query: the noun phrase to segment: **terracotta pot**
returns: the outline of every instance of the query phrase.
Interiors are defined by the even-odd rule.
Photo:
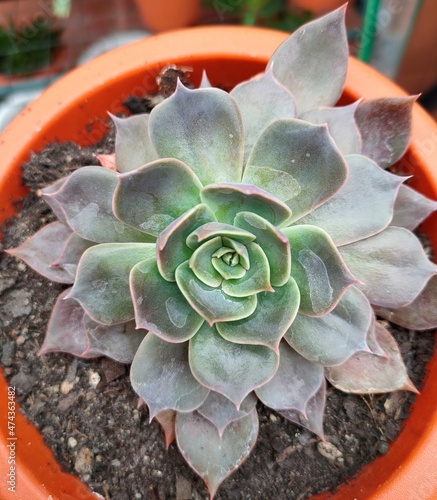
[[[345,3],[343,0],[288,0],[288,4],[290,8],[297,7],[302,9],[313,13],[318,16],[324,14],[333,10],[339,7]]]
[[[193,24],[197,20],[200,9],[200,0],[161,0],[157,1],[147,0],[135,0],[140,14],[146,27],[154,32],[158,32],[175,29]]]
[[[153,91],[155,87],[155,77],[162,66],[171,62],[193,68],[194,83],[198,83],[204,67],[212,83],[226,89],[262,70],[273,51],[285,38],[287,34],[258,28],[224,27],[201,27],[152,37],[109,53],[77,69],[56,83],[16,118],[0,137],[0,180],[1,220],[14,213],[13,202],[27,193],[20,180],[20,166],[29,156],[31,151],[38,151],[51,141],[73,140],[85,145],[98,140],[106,130],[107,110],[116,113],[122,110],[122,101],[130,95]],[[437,498],[437,476],[434,471],[437,446],[437,352],[429,365],[426,382],[416,401],[400,435],[390,447],[389,452],[362,469],[357,477],[339,489],[333,498],[337,500],[364,499],[411,499],[420,500]],[[95,498],[75,479],[61,472],[53,457],[34,428],[16,411],[15,416],[17,484],[16,493],[2,498],[18,500],[55,498],[81,500]],[[414,187],[432,197],[437,199],[437,125],[419,106],[415,104],[411,147],[400,165],[410,174],[414,173]],[[369,98],[404,95],[403,91],[370,68],[351,58],[343,104],[363,96]],[[3,378],[0,383],[1,408],[0,417],[0,474],[3,492],[6,475],[9,471],[8,456],[10,450],[7,417],[7,384]],[[426,225],[433,247],[437,250],[436,216]],[[318,495],[318,499],[332,498],[330,495]]]

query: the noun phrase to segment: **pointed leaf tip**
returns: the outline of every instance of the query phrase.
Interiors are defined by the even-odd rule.
[[[221,438],[216,428],[212,423],[197,412],[185,413],[178,413],[176,420],[176,437],[178,446],[184,458],[193,470],[205,481],[212,500],[221,483],[241,465],[249,455],[255,444],[257,439],[259,424],[255,407],[251,412],[239,419],[230,423],[225,429]]]
[[[348,48],[345,24],[345,15],[346,5],[307,24],[294,32],[275,52],[269,62],[269,68],[273,63],[273,74],[294,95],[299,115],[309,109],[322,106],[333,106],[341,95],[345,81],[348,62]]]
[[[398,345],[386,328],[381,324],[377,322],[375,330],[376,340],[385,352],[387,358],[369,353],[364,352],[355,354],[349,358],[346,362],[338,366],[326,368],[325,371],[328,379],[334,387],[345,392],[357,394],[367,394],[391,392],[397,390],[407,390],[413,392],[418,392],[409,378],[399,350]]]

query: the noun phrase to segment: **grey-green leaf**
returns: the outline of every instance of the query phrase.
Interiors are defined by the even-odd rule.
[[[177,268],[176,273],[176,281],[179,288],[185,298],[194,310],[211,325],[217,322],[224,321],[233,321],[248,317],[252,314],[256,307],[257,302],[256,295],[252,295],[247,297],[235,297],[228,295],[220,288],[215,288],[211,287],[199,280],[190,268],[188,260]]]
[[[238,105],[242,116],[244,132],[245,158],[245,163],[253,146],[263,130],[272,122],[277,119],[286,118],[294,118],[296,115],[296,106],[292,95],[283,85],[279,83],[273,75],[272,71],[268,70],[263,74],[252,79],[239,84],[232,90],[230,94],[236,101]],[[262,106],[260,106],[260,100],[262,97]]]
[[[190,347],[189,356],[192,373],[201,384],[227,397],[239,408],[245,397],[252,391],[272,378],[278,368],[279,356],[268,347],[256,345],[243,345],[230,342],[221,337],[214,327],[210,327],[205,323],[198,332],[190,341]]]
[[[318,435],[324,441],[323,420],[326,401],[326,382],[323,378],[319,389],[314,396],[309,399],[306,407],[306,411],[302,413],[296,410],[277,410],[280,415],[294,423],[303,427]]]
[[[385,357],[365,352],[356,354],[352,356],[343,364],[325,369],[327,378],[336,388],[345,392],[361,394],[383,393],[398,390],[408,390],[413,392],[417,391],[407,374],[406,368],[404,364],[396,342],[390,334],[381,324],[376,323],[376,337],[377,341],[383,349],[386,355]]]
[[[255,390],[258,397],[266,406],[276,410],[296,410],[302,413],[305,413],[308,401],[315,395],[319,388],[324,377],[323,367],[305,359],[295,351],[285,342],[281,342],[279,350],[280,356],[280,362],[279,367],[276,373],[270,381]]]
[[[220,222],[211,222],[203,225],[194,231],[187,237],[186,242],[188,247],[194,250],[198,248],[202,243],[208,240],[219,236],[228,238],[239,242],[245,244],[255,240],[256,236],[247,231],[229,224],[227,224]]]
[[[270,268],[270,281],[273,286],[281,286],[287,282],[290,276],[291,264],[291,255],[289,242],[287,237],[282,233],[267,220],[254,213],[248,212],[239,212],[234,221],[235,225],[249,231],[256,236],[256,241],[262,248],[268,260]]]
[[[360,155],[352,155],[345,157],[349,168],[349,175],[345,183],[333,197],[315,210],[298,221],[298,224],[308,224],[320,227],[330,235],[336,245],[342,245],[368,237],[379,232],[390,224],[393,214],[393,207],[400,186],[406,178],[391,174],[383,170],[370,159]]]
[[[268,67],[273,66],[273,73],[278,80],[289,89],[296,100],[298,115],[311,108],[323,106],[333,106],[341,95],[345,81],[349,54],[344,18],[346,5],[336,10],[303,26],[294,32],[275,52],[271,58]]]
[[[382,98],[361,102],[358,107],[355,115],[356,121],[362,137],[362,154],[369,157],[383,168],[386,168],[396,162],[405,152],[409,143],[411,130],[412,107],[418,96],[411,96],[408,97]]]
[[[307,225],[298,225],[282,229],[282,231],[289,239],[292,257],[291,275],[297,282],[301,295],[300,312],[310,316],[321,316],[331,311],[336,305],[345,292],[356,280],[347,267],[337,249],[328,234],[318,227]]]
[[[242,173],[244,148],[241,116],[235,102],[229,94],[216,88],[204,88],[191,91],[179,83],[174,94],[154,108],[150,116],[149,128],[151,140],[160,158],[175,158],[184,162],[196,173],[203,185],[215,182],[240,182]]]
[[[83,355],[90,356],[106,356],[120,363],[131,364],[138,349],[148,331],[141,329],[136,329],[134,321],[109,326],[98,323],[92,320],[89,316],[85,315],[84,320],[84,325],[89,342],[89,346]]]
[[[114,115],[110,115],[116,127],[115,154],[116,167],[119,172],[129,172],[157,159],[158,156],[149,137],[149,114],[141,114],[125,118],[120,118]]]
[[[295,318],[299,307],[300,299],[300,292],[294,279],[290,277],[286,284],[280,287],[274,287],[274,293],[268,292],[264,292],[257,294],[257,307],[253,314],[246,318],[238,321],[222,322],[216,324],[217,330],[223,338],[231,342],[245,344],[264,345],[273,349],[278,353],[279,342]]]
[[[129,275],[132,268],[139,262],[155,255],[155,245],[144,243],[109,243],[94,246],[88,249],[83,255],[78,267],[76,280],[69,297],[77,300],[93,320],[107,325],[125,322],[134,319],[134,309],[129,288]]]
[[[71,289],[67,289],[59,295],[51,314],[43,344],[39,351],[39,355],[57,351],[69,353],[75,356],[86,357],[85,353],[89,347],[89,339],[86,334],[83,319],[84,321],[85,312],[81,306],[74,300],[70,300],[66,298]]]
[[[163,159],[148,164],[131,172],[118,176],[118,184],[114,194],[113,205],[114,213],[118,219],[141,231],[157,236],[172,222],[181,215],[200,203],[200,191],[202,186],[196,175],[183,163],[174,159]]]
[[[164,280],[158,270],[155,258],[151,258],[140,262],[132,269],[130,276],[130,285],[135,314],[136,325],[140,328],[146,328],[162,339],[169,342],[182,342],[191,338],[198,331],[204,320],[193,310],[180,291],[176,283]]]
[[[239,409],[228,399],[223,395],[213,391],[211,391],[205,401],[197,410],[200,414],[214,424],[220,435],[222,437],[224,431],[229,424],[245,416],[254,409],[257,401],[257,398],[253,392],[249,393],[247,397],[243,401]]]
[[[214,184],[207,186],[202,190],[201,195],[202,200],[213,210],[218,220],[228,224],[232,224],[237,213],[243,211],[254,212],[266,219],[274,225],[279,226],[287,222],[291,216],[291,211],[287,205],[271,194],[253,185],[224,183],[222,184]]]
[[[266,291],[271,293],[274,291],[270,283],[270,270],[269,263],[265,254],[261,247],[257,243],[251,242],[246,245],[248,252],[250,264],[249,268],[241,278],[223,280],[222,287],[223,292],[233,297],[245,297]]]
[[[250,413],[234,422],[231,422],[220,436],[216,428],[212,423],[197,412],[185,413],[178,413],[176,420],[176,436],[178,446],[184,458],[193,470],[205,481],[212,499],[223,480],[235,471],[244,461],[250,453],[256,442],[259,424],[255,407]]]
[[[315,363],[325,366],[337,365],[343,363],[353,354],[358,351],[369,351],[366,340],[368,331],[373,321],[373,312],[369,302],[362,292],[357,287],[351,287],[343,296],[335,308],[329,313],[320,317],[310,317],[299,313],[284,337],[294,349],[307,359]]]
[[[58,191],[44,195],[45,199],[53,199],[62,210],[69,226],[82,238],[98,243],[121,242],[150,242],[156,239],[125,224],[115,217],[112,210],[113,195],[117,184],[117,173],[104,168],[95,166],[88,166],[77,169],[69,176]]]
[[[214,253],[223,246],[222,237],[217,236],[204,243],[194,251],[189,261],[190,268],[199,280],[203,282],[209,286],[214,288],[220,286],[223,280],[223,278],[213,265],[212,262]]]
[[[393,218],[391,222],[393,226],[403,227],[412,231],[433,212],[437,209],[437,202],[428,198],[406,185],[401,185],[394,205],[394,211]]]
[[[200,384],[192,375],[188,361],[188,343],[171,343],[164,341],[151,333],[149,333],[141,344],[136,354],[131,367],[130,375],[132,387],[147,404],[149,408],[149,415],[150,421],[160,411],[170,409],[185,412],[191,411],[199,407],[209,394],[209,390]]]
[[[437,266],[429,261],[417,237],[407,229],[390,226],[382,232],[363,240],[340,247],[339,250],[347,265],[353,273],[363,284],[358,285],[372,304],[384,307],[393,308],[403,307],[414,300],[425,286],[430,277],[437,272]]]
[[[24,243],[17,247],[6,251],[9,254],[19,258],[40,274],[53,281],[68,284],[73,283],[74,279],[69,271],[61,267],[52,265],[61,255],[66,244],[72,233],[71,229],[59,221],[55,221],[45,226],[25,241]]]
[[[201,204],[196,206],[173,221],[159,236],[156,243],[158,268],[163,278],[169,281],[175,281],[175,271],[178,266],[190,258],[193,252],[191,248],[186,243],[187,237],[199,227],[209,222],[215,221],[215,216],[208,206]]]
[[[343,155],[360,154],[362,149],[361,136],[355,121],[354,115],[358,105],[358,101],[348,106],[326,107],[312,109],[299,116],[300,119],[316,124],[327,124],[329,132],[339,149]]]
[[[347,178],[347,165],[329,133],[326,125],[313,125],[303,120],[276,120],[263,132],[253,148],[248,160],[243,179],[244,183],[253,184],[275,195],[292,210],[292,216],[290,222],[296,221],[328,200],[341,188]],[[257,211],[258,215],[265,216]]]
[[[434,275],[428,282],[425,287],[417,297],[412,302],[405,306],[400,308],[391,308],[375,307],[376,314],[384,318],[405,328],[416,330],[425,330],[437,327],[437,275]]]

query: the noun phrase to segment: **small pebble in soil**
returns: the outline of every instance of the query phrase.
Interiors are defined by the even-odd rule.
[[[69,437],[68,440],[68,446],[70,449],[74,449],[77,445],[77,440],[73,437]]]
[[[328,460],[334,463],[341,464],[344,462],[343,453],[333,444],[327,441],[328,442],[318,442],[317,447],[318,452]]]
[[[76,471],[80,474],[90,474],[92,470],[93,462],[93,453],[88,447],[84,446],[79,451],[75,461],[74,467]]]
[[[96,388],[100,382],[101,379],[100,374],[94,371],[90,371],[89,374],[89,385],[90,383],[91,387]]]

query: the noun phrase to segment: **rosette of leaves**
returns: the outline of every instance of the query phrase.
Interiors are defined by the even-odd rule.
[[[179,83],[176,92],[146,115],[114,119],[117,132],[114,154],[100,157],[103,167],[84,167],[43,190],[42,195],[59,218],[12,252],[51,280],[73,285],[56,302],[41,352],[62,351],[85,357],[105,355],[131,365],[132,387],[165,428],[168,444],[174,437],[186,461],[204,479],[213,497],[220,483],[245,460],[257,439],[258,421],[255,406],[257,399],[290,420],[304,426],[322,437],[326,380],[342,391],[363,394],[415,389],[408,376],[395,341],[374,313],[409,328],[426,329],[437,326],[436,282],[437,266],[429,260],[412,230],[437,207],[436,203],[407,187],[404,178],[384,170],[402,156],[408,145],[413,98],[388,98],[334,107],[342,92],[347,69],[348,55],[343,7],[295,32],[275,51],[264,74],[236,86],[229,94],[212,87],[204,77],[200,89],[189,90]]]

